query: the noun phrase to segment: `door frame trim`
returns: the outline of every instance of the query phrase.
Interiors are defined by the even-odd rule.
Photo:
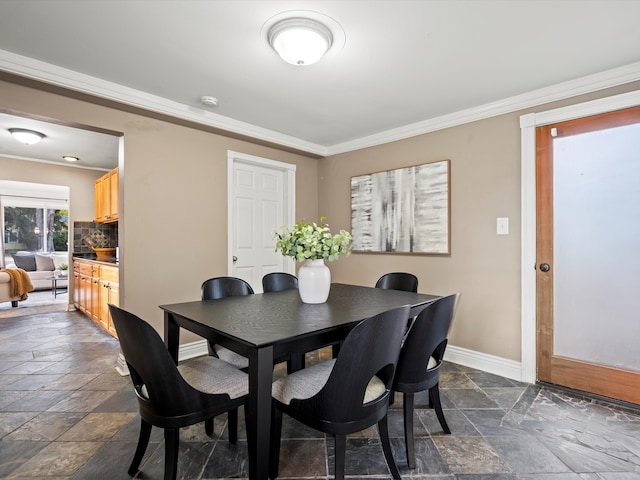
[[[521,139],[521,381],[531,383],[536,382],[536,227],[536,145],[535,136],[536,128],[540,126],[613,111],[640,105],[640,91],[635,91],[541,112],[525,114],[520,117]]]
[[[232,271],[233,265],[232,258],[233,254],[232,250],[233,242],[231,239],[233,234],[233,200],[235,193],[233,178],[234,166],[239,163],[254,165],[279,171],[284,173],[285,181],[286,195],[284,211],[284,217],[285,225],[292,225],[295,221],[295,179],[296,165],[229,150],[227,152],[227,230],[228,234],[227,247],[227,271],[229,275]],[[295,274],[295,264],[292,262],[285,262],[285,272]]]

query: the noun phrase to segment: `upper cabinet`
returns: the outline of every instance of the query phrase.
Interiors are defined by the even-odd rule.
[[[95,181],[95,221],[99,223],[108,223],[118,221],[118,167]]]

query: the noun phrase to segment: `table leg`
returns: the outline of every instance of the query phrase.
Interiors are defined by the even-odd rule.
[[[271,393],[273,362],[273,347],[266,347],[249,352],[249,392],[246,421],[247,425],[249,460],[249,480],[266,480],[268,476],[271,422]]]
[[[180,328],[173,317],[171,313],[164,311],[164,340],[168,350],[176,365],[178,364],[178,355],[180,331]]]

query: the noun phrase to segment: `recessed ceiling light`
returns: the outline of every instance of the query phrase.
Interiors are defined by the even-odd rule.
[[[79,161],[79,157],[67,155],[61,157],[68,162],[75,162]]]
[[[18,141],[25,144],[30,145],[35,144],[41,141],[45,136],[45,135],[39,132],[31,130],[19,128],[10,128],[9,131],[14,138]]]

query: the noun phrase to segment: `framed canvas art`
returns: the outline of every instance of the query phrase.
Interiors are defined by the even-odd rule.
[[[443,160],[421,165],[352,177],[351,182],[351,232],[353,236],[353,252],[424,254],[450,254],[450,160]]]

